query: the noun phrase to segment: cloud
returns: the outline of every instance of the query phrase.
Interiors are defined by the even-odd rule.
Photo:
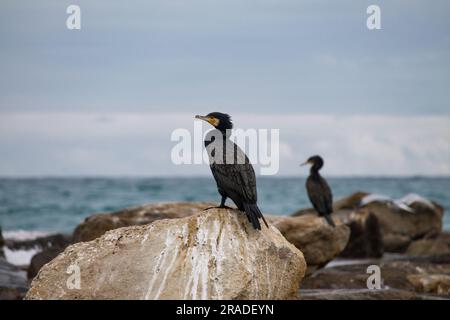
[[[66,7],[73,2],[52,0],[30,1],[3,0],[0,5],[0,36],[2,43],[0,54],[0,110],[17,111],[96,111],[100,112],[123,111],[150,112],[181,111],[199,109],[205,111],[213,106],[225,107],[231,111],[239,111],[274,113],[280,109],[291,112],[387,113],[448,114],[448,91],[450,60],[449,35],[450,21],[447,17],[450,1],[434,0],[432,7],[424,0],[396,1],[380,1],[382,12],[382,30],[368,31],[365,24],[366,10],[371,1],[279,0],[219,0],[134,1],[132,7],[127,2],[78,0],[82,10],[82,30],[72,32],[65,28]]]
[[[0,119],[0,175],[14,176],[41,175],[144,175],[149,176],[210,175],[208,165],[173,165],[170,158],[171,148],[177,143],[170,141],[172,131],[178,128],[185,128],[192,132],[194,120],[192,114],[182,113],[38,113],[3,113]],[[450,116],[382,116],[295,114],[277,115],[236,113],[233,117],[236,128],[280,129],[280,175],[291,175],[306,174],[305,170],[298,167],[299,163],[314,154],[321,154],[325,159],[324,173],[328,175],[450,175]]]

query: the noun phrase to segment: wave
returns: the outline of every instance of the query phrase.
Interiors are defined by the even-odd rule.
[[[37,244],[29,247],[21,247],[17,249],[13,247],[8,246],[8,242],[19,243],[23,241],[32,241],[39,238],[48,236],[54,233],[49,232],[39,231],[17,230],[11,230],[9,231],[3,231],[2,233],[5,240],[7,244],[3,248],[6,260],[10,263],[17,266],[24,266],[29,265],[33,256],[38,253],[42,251],[43,247]]]
[[[29,265],[33,256],[43,250],[41,248],[37,246],[32,248],[26,249],[12,250],[5,246],[4,248],[4,252],[6,260],[10,263],[17,266],[25,266]]]
[[[16,230],[12,230],[10,231],[2,231],[3,236],[5,240],[22,241],[29,240],[33,240],[42,237],[48,236],[54,233],[50,232],[38,231]]]

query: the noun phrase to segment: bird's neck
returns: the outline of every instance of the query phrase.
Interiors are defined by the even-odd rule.
[[[313,166],[314,167],[311,167],[310,171],[310,175],[313,177],[320,177],[319,169]]]
[[[224,139],[229,137],[231,134],[231,129],[220,128],[216,129],[221,132],[224,138]]]
[[[205,147],[209,146],[210,144],[214,142],[216,146],[221,140],[224,144],[229,137],[231,132],[224,130],[215,129],[210,132],[210,134],[205,137],[205,142],[204,140]]]

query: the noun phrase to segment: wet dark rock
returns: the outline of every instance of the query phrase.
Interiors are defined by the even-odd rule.
[[[391,289],[374,290],[368,289],[331,289],[327,290],[300,290],[300,294],[301,300],[427,300],[428,297],[417,294],[418,293],[403,290]]]
[[[450,254],[438,257],[421,257],[389,256],[380,259],[346,260],[335,261],[332,266],[320,270],[303,280],[301,294],[304,298],[325,299],[394,299],[398,298],[405,299],[450,299],[448,290],[450,275]],[[380,267],[381,275],[382,290],[367,289],[367,279],[371,274],[366,272],[369,265],[376,265]]]
[[[5,244],[4,237],[3,239],[2,230],[0,226],[0,258],[3,257],[4,257],[4,252],[3,248]]]
[[[378,219],[374,214],[370,213],[365,219],[353,220],[347,225],[350,227],[350,238],[345,249],[341,252],[340,257],[357,258],[382,257],[384,250],[384,244]]]
[[[38,251],[32,258],[29,265],[22,266],[27,272],[28,278],[32,279],[43,265],[52,260],[56,255],[64,250],[71,242],[71,236],[60,234],[55,234],[33,239],[24,240],[8,239],[5,240],[5,246],[12,251],[20,251],[36,250]]]
[[[24,250],[37,249],[41,251],[45,249],[53,247],[57,247],[64,248],[71,243],[71,237],[67,235],[59,234],[47,235],[49,236],[40,237],[33,239],[25,240],[5,239],[5,245],[9,249],[14,251],[19,250]]]
[[[7,262],[5,258],[0,257],[0,300],[13,300],[22,299],[25,295],[28,289],[28,285],[26,276],[26,272],[19,268]]]
[[[29,280],[33,279],[38,273],[41,268],[46,264],[52,260],[59,254],[64,251],[65,248],[57,246],[53,247],[51,247],[43,250],[43,251],[38,253],[33,256],[27,270],[27,276]]]

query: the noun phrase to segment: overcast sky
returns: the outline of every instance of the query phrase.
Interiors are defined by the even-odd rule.
[[[170,151],[175,143],[170,141],[171,131],[181,127],[192,130],[194,114],[218,111],[230,113],[239,128],[280,128],[280,175],[301,174],[298,165],[307,156],[318,153],[324,156],[326,163],[325,172],[330,175],[449,175],[450,171],[450,2],[446,0],[332,1],[307,0],[195,0],[97,1],[3,0],[0,4],[0,175],[187,175],[210,174],[207,166],[175,166],[170,160]],[[369,31],[366,27],[366,7],[377,3],[381,8],[382,30]],[[79,4],[82,11],[81,30],[67,30],[66,25],[66,7],[71,4]]]

